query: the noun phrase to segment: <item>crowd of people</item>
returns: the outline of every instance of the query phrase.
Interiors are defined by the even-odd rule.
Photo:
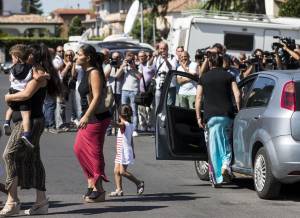
[[[196,54],[194,62],[184,47],[179,46],[174,55],[169,54],[168,43],[161,41],[154,52],[140,51],[136,54],[129,51],[124,55],[119,52],[111,52],[107,49],[102,49],[100,55],[92,45],[84,45],[75,53],[71,50],[65,50],[59,45],[54,52],[44,44],[24,45],[15,45],[9,50],[13,63],[10,73],[10,92],[4,96],[9,108],[5,114],[4,133],[10,136],[3,155],[5,163],[6,175],[5,188],[9,194],[4,207],[0,212],[0,216],[10,216],[20,213],[20,202],[16,187],[36,189],[36,201],[32,207],[24,212],[28,215],[43,214],[48,213],[49,204],[45,191],[45,171],[40,154],[40,138],[44,131],[52,133],[68,131],[70,122],[78,129],[73,149],[87,180],[87,190],[83,197],[85,202],[100,202],[105,200],[106,193],[102,184],[109,181],[105,173],[105,164],[103,150],[105,136],[117,134],[115,163],[114,170],[116,189],[108,195],[114,197],[123,195],[122,176],[136,184],[138,196],[144,192],[144,181],[135,177],[128,169],[129,165],[133,164],[135,157],[133,138],[141,132],[154,132],[155,112],[160,103],[163,86],[167,91],[167,104],[196,110],[195,118],[200,128],[206,128],[209,159],[209,168],[212,184],[216,187],[231,177],[230,165],[232,156],[231,143],[231,132],[234,115],[239,109],[240,97],[237,82],[255,72],[268,69],[284,69],[299,66],[300,55],[299,48],[291,49],[284,43],[281,48],[285,52],[285,58],[275,49],[270,62],[268,53],[256,48],[252,58],[247,58],[243,52],[237,57],[228,54],[224,45],[218,43]],[[198,83],[184,76],[172,77],[169,87],[165,87],[165,79],[170,70],[181,71],[200,78]],[[137,103],[136,97],[141,93],[150,93],[150,104]],[[113,106],[109,108],[105,107],[105,99],[108,94],[109,87],[111,87],[114,100]],[[71,116],[66,116],[66,106],[69,101],[71,108]],[[294,61],[286,61],[287,55]],[[11,119],[15,125],[11,127]]]

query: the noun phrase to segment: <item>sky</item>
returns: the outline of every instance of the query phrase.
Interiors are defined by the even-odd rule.
[[[77,8],[77,4],[80,4],[80,8],[84,8],[85,9],[89,8],[90,4],[90,0],[41,0],[42,6],[42,8],[45,14],[49,14],[52,11],[58,8],[71,8],[69,7]]]

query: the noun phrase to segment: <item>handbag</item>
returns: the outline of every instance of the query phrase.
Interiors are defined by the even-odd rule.
[[[101,75],[104,80],[104,85],[103,83],[102,89],[100,101],[94,112],[94,114],[100,114],[109,111],[112,106],[113,106],[114,102],[114,97],[112,88],[109,84],[107,87],[106,82],[106,80],[103,73],[100,72]],[[89,92],[88,99],[89,103],[90,103],[93,97],[92,95],[92,91],[90,83],[90,75],[88,76],[89,80],[89,87],[90,91]]]
[[[153,84],[153,80],[154,82],[156,81],[152,79],[150,83],[146,88],[145,84],[145,80],[143,74],[142,76],[144,87],[145,92],[141,92],[136,95],[134,101],[137,105],[145,106],[150,107],[150,106],[152,103],[154,97],[153,86],[154,84],[154,89],[155,87],[155,83]]]

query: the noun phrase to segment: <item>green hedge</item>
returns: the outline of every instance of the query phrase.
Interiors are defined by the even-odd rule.
[[[0,37],[0,48],[4,48],[5,50],[6,61],[8,58],[9,60],[9,56],[8,54],[9,50],[13,45],[18,44],[27,44],[44,43],[50,48],[55,48],[59,45],[63,45],[64,43],[68,42],[68,40],[64,38],[53,38],[55,37],[50,38],[26,37]]]
[[[9,48],[14,45],[17,44],[29,44],[40,43],[44,43],[49,47],[54,48],[59,45],[62,45],[68,41],[67,39],[63,38],[41,38],[31,37],[33,38],[25,37],[1,37],[0,40],[0,46],[2,47]]]

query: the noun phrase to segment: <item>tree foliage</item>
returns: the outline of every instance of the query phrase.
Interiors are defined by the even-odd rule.
[[[142,2],[144,6],[144,8],[148,7],[151,8],[151,14],[154,16],[158,15],[163,16],[165,16],[167,13],[168,7],[168,3],[173,0],[140,0],[140,2]]]
[[[144,42],[148,43],[149,44],[153,44],[153,23],[154,25],[153,19],[154,19],[152,15],[149,13],[144,16]],[[141,22],[138,18],[131,33],[132,36],[136,39],[140,40],[141,36]],[[159,38],[159,34],[157,30],[156,29],[155,35],[157,40]]]
[[[208,10],[225,11],[233,11],[249,13],[265,14],[265,5],[263,0],[208,0],[204,6],[203,8]]]
[[[287,2],[282,4],[280,7],[279,14],[280,16],[293,17],[300,17],[300,0],[288,0]]]
[[[82,25],[80,18],[77,16],[75,16],[72,20],[70,26],[68,34],[69,36],[74,35],[72,36],[77,35],[81,35],[83,33],[84,29],[84,27]]]
[[[41,4],[40,0],[22,0],[22,7],[24,12],[28,14],[42,14],[43,12],[41,8],[42,8],[42,2]]]

